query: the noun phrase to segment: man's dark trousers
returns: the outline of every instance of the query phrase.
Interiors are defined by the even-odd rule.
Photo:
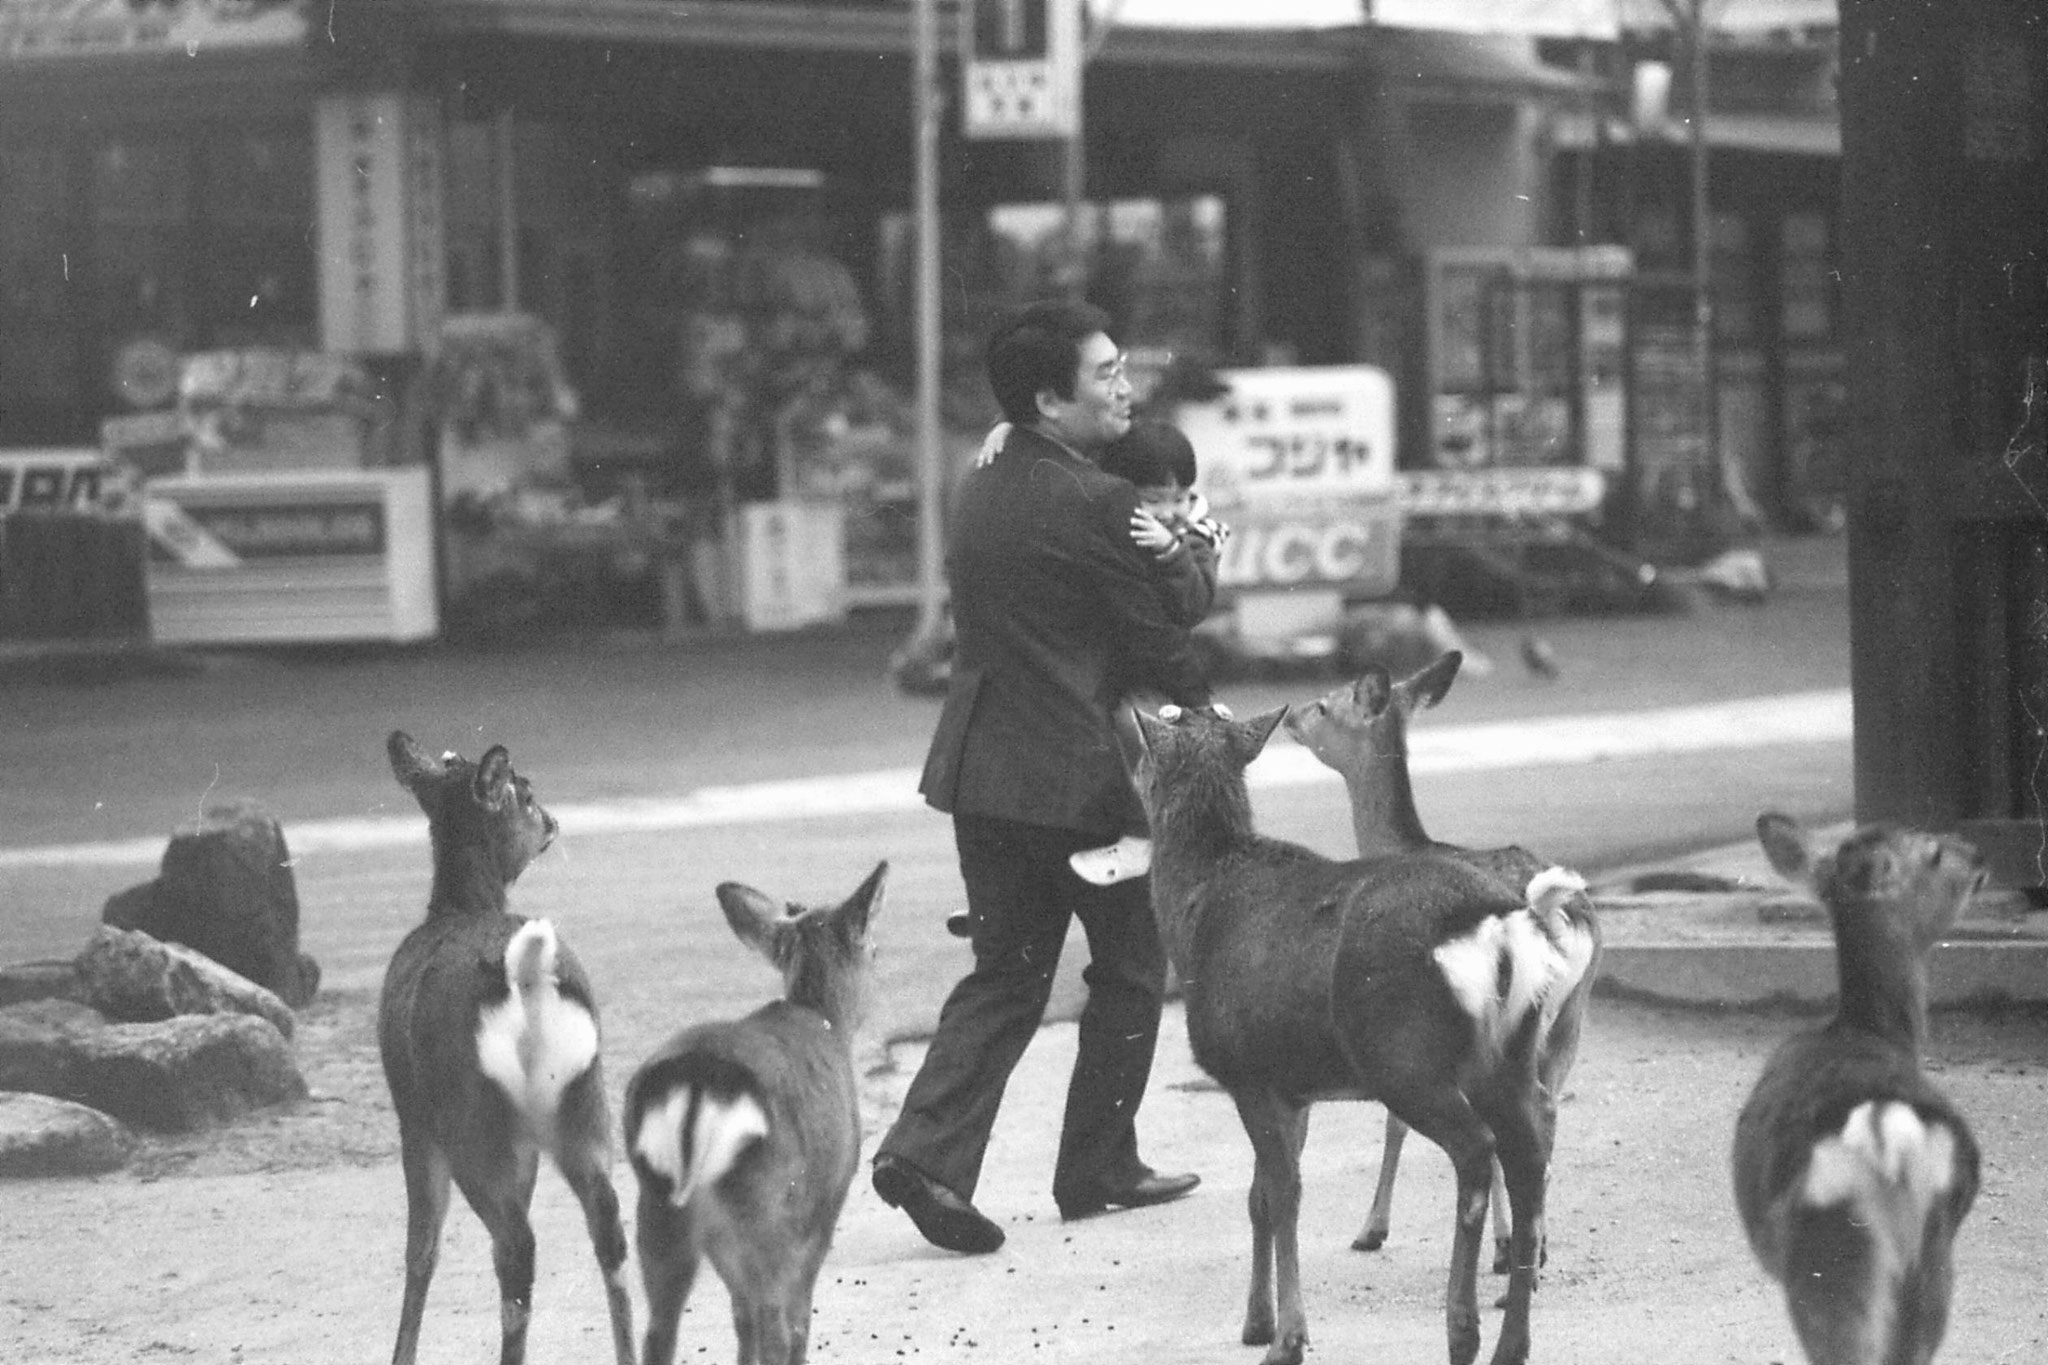
[[[974,927],[975,968],[955,986],[944,1005],[932,1046],[906,1097],[902,1112],[876,1154],[899,1157],[964,1198],[972,1199],[998,1108],[1011,1073],[1041,1023],[1071,919],[1079,917],[1088,941],[1087,1000],[1079,1022],[1078,1054],[1068,1093],[1053,1187],[1056,1200],[1078,1201],[1094,1190],[1126,1188],[1144,1175],[1132,1120],[1146,1088],[1156,1044],[1166,966],[1143,877],[1101,888],[1083,881],[1066,862],[1071,853],[1107,842],[1102,836],[988,817],[955,815],[955,838]]]

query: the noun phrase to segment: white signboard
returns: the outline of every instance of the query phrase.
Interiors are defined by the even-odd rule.
[[[968,0],[961,9],[963,135],[969,138],[1072,138],[1080,126],[1081,0]]]
[[[444,304],[441,140],[438,107],[431,101],[395,94],[330,94],[319,97],[316,116],[316,178],[321,300],[321,348],[343,354],[394,353],[424,348],[438,327]]]
[[[1370,593],[1390,592],[1398,582],[1400,514],[1395,473],[1393,384],[1384,372],[1369,366],[1257,368],[1219,372],[1230,392],[1208,403],[1182,405],[1176,419],[1198,453],[1198,488],[1234,532],[1219,561],[1219,586],[1243,591],[1321,586]]]
[[[1521,467],[1472,470],[1414,470],[1401,473],[1401,502],[1404,513],[1411,516],[1454,516],[1477,515],[1508,517],[1582,515],[1599,510],[1606,491],[1606,480],[1600,470],[1579,466]]]

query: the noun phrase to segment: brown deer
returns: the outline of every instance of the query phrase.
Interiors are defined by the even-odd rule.
[[[501,1365],[523,1362],[534,1275],[535,1240],[527,1214],[542,1152],[551,1156],[581,1204],[605,1282],[616,1361],[632,1365],[631,1307],[624,1275],[626,1244],[610,1175],[610,1129],[600,1065],[598,1013],[589,980],[551,923],[507,913],[508,886],[550,845],[558,826],[512,767],[505,747],[494,746],[474,765],[451,752],[435,759],[404,732],[393,732],[387,746],[393,772],[429,817],[434,874],[425,919],[401,941],[384,978],[379,1014],[379,1048],[399,1127],[408,1212],[405,1289],[393,1365],[413,1363],[453,1181],[490,1232],[501,1299]]]
[[[888,864],[882,862],[847,900],[834,908],[810,909],[781,903],[743,885],[724,883],[715,892],[732,931],[782,971],[786,995],[740,1019],[696,1025],[676,1034],[642,1065],[627,1086],[624,1130],[639,1189],[636,1238],[649,1314],[642,1365],[666,1365],[673,1359],[678,1321],[702,1258],[708,1258],[730,1292],[741,1365],[800,1365],[806,1355],[814,1286],[856,1168],[861,1137],[852,1041],[862,1010],[872,917],[878,909]]]
[[[1774,867],[1788,879],[1808,882],[1831,912],[1839,973],[1838,1013],[1826,1026],[1791,1038],[1772,1055],[1737,1119],[1732,1155],[1735,1200],[1751,1246],[1766,1271],[1784,1286],[1795,1331],[1813,1365],[1926,1365],[1945,1333],[1953,1273],[1951,1244],[1978,1191],[1979,1151],[1965,1118],[1920,1070],[1927,1008],[1926,956],[1986,879],[1977,851],[1960,839],[1879,824],[1855,831],[1832,855],[1817,854],[1796,821],[1768,812],[1758,820],[1759,838]]]
[[[1282,708],[1240,723],[1213,711],[1165,707],[1157,717],[1138,713],[1135,775],[1153,830],[1152,898],[1163,941],[1182,983],[1194,1059],[1232,1095],[1256,1155],[1251,1189],[1252,1269],[1242,1340],[1269,1344],[1266,1365],[1299,1365],[1307,1333],[1298,1269],[1299,1162],[1310,1105],[1324,1099],[1377,1099],[1452,1157],[1458,1184],[1446,1313],[1450,1361],[1470,1365],[1480,1346],[1476,1280],[1492,1161],[1499,1156],[1512,1213],[1510,1282],[1493,1365],[1525,1362],[1549,1138],[1537,1094],[1536,1043],[1591,960],[1591,939],[1561,913],[1561,902],[1584,884],[1563,869],[1545,870],[1521,896],[1462,862],[1429,851],[1342,862],[1254,832],[1244,773],[1286,714]]]
[[[1476,850],[1435,841],[1426,833],[1415,805],[1408,763],[1407,727],[1413,712],[1438,705],[1458,675],[1464,656],[1453,649],[1398,683],[1383,669],[1369,666],[1357,680],[1306,705],[1290,707],[1285,724],[1290,734],[1319,760],[1342,776],[1350,798],[1357,851],[1361,857],[1428,850],[1457,858],[1517,889],[1550,865],[1519,845]],[[1538,1079],[1546,1122],[1554,1127],[1557,1106],[1575,1060],[1598,967],[1600,932],[1589,901],[1582,893],[1567,900],[1564,912],[1592,943],[1592,958],[1538,1045]],[[1382,1160],[1369,1218],[1351,1245],[1358,1250],[1377,1250],[1388,1237],[1394,1183],[1407,1128],[1391,1111],[1387,1116]],[[1508,1226],[1504,1183],[1496,1164],[1491,1192],[1496,1274],[1508,1267]],[[1547,1239],[1539,1227],[1539,1262],[1547,1257]]]

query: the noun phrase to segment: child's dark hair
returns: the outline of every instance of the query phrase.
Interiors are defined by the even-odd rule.
[[[1177,428],[1167,423],[1155,421],[1133,422],[1126,433],[1104,449],[1098,462],[1105,472],[1124,478],[1137,487],[1193,486],[1197,476],[1196,454],[1188,438]]]

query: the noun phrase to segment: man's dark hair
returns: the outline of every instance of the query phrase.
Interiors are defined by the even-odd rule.
[[[1098,458],[1100,468],[1141,488],[1174,485],[1190,489],[1198,476],[1196,456],[1190,441],[1177,427],[1159,421],[1141,421],[1133,424],[1126,433],[1105,447]]]
[[[1061,299],[1042,301],[1028,306],[1006,318],[991,335],[985,356],[989,383],[1005,419],[1021,426],[1038,420],[1037,393],[1049,389],[1065,400],[1073,398],[1082,342],[1094,333],[1110,333],[1110,318],[1102,309],[1082,302]]]

